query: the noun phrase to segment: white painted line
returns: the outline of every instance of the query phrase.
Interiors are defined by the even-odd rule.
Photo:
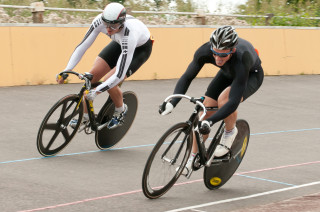
[[[224,200],[213,202],[206,203],[198,205],[191,206],[178,209],[176,209],[168,211],[166,212],[176,212],[181,211],[190,210],[198,208],[206,207],[214,205],[232,202],[241,200],[246,199],[253,198],[257,197],[271,194],[286,191],[296,189],[304,187],[311,186],[315,185],[320,184],[320,181],[316,181],[318,182],[314,182],[297,186],[286,188],[260,193],[255,194],[247,196],[234,198]]]

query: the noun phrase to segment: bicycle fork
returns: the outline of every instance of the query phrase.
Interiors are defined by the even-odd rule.
[[[166,156],[169,151],[173,145],[177,140],[180,135],[181,135],[182,131],[180,131],[174,138],[170,143],[168,147],[162,155],[161,158],[165,161],[171,164],[172,165],[176,163],[177,159],[179,156],[181,152],[185,142],[186,142],[186,137],[187,139],[188,134],[185,135],[183,141],[182,141],[180,146],[178,150],[173,159],[171,159],[167,157]]]

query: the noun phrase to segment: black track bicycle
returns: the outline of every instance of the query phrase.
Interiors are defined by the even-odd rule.
[[[206,108],[203,104],[204,97],[195,98],[184,95],[176,94],[166,98],[162,106],[163,107],[167,102],[173,98],[184,98],[197,105],[189,119],[185,122],[177,123],[166,131],[155,145],[147,160],[144,170],[142,180],[142,188],[144,195],[148,198],[153,199],[158,198],[167,192],[175,183],[181,175],[184,169],[192,149],[193,139],[194,134],[198,148],[198,152],[193,161],[192,170],[184,175],[188,178],[191,176],[192,172],[204,167],[204,172],[203,176],[205,186],[211,190],[219,188],[229,180],[235,172],[240,164],[244,156],[248,146],[250,131],[248,123],[244,120],[237,120],[236,125],[238,129],[238,133],[228,154],[220,158],[214,157],[214,152],[220,141],[224,128],[224,123],[222,120],[210,144],[206,147],[203,141],[203,138],[198,128],[198,122],[205,117],[207,110],[217,110],[217,108],[211,107]],[[203,112],[199,119],[200,112]]]
[[[60,72],[59,75],[66,79],[69,73],[75,75],[80,79],[85,81],[78,94],[71,94],[61,98],[58,102],[53,105],[44,118],[40,126],[37,137],[37,148],[40,154],[44,156],[54,156],[64,149],[70,142],[77,132],[83,131],[87,134],[95,133],[95,142],[98,148],[102,150],[108,149],[114,147],[125,135],[133,123],[137,111],[138,103],[137,97],[134,92],[130,91],[123,92],[123,102],[128,105],[128,110],[122,124],[116,128],[110,130],[107,126],[113,115],[115,107],[109,95],[107,100],[97,114],[95,114],[92,101],[88,101],[84,96],[84,93],[99,85],[99,83],[91,84],[91,82],[93,75],[89,73],[82,74],[72,71]],[[80,125],[83,117],[84,107],[83,101],[85,101],[89,117],[89,122],[81,127]],[[77,124],[73,129],[68,123],[74,118],[78,120]]]

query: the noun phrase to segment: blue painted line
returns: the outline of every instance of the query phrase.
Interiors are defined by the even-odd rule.
[[[276,183],[288,186],[297,186],[295,185],[286,183],[272,180],[262,178],[254,177],[246,175],[237,174],[236,176],[240,176],[254,179],[265,181]]]
[[[93,153],[104,151],[112,151],[116,150],[127,149],[143,147],[148,147],[156,145],[154,144],[149,144],[145,145],[133,146],[117,148],[102,150],[96,150],[83,152],[73,153],[64,154],[60,155],[45,157],[32,158],[16,160],[0,162],[0,164],[5,164],[19,162],[23,162],[33,160],[37,160],[50,158],[59,157],[69,156],[76,155],[84,154]]]
[[[254,133],[249,135],[259,135],[274,134],[283,133],[292,132],[296,132],[309,131],[316,130],[320,130],[320,128],[313,128],[309,129],[304,129],[294,130],[278,131],[271,132],[259,133]]]
[[[126,147],[116,148],[104,150],[97,150],[82,152],[65,154],[48,157],[31,158],[25,159],[14,160],[10,161],[6,161],[0,162],[0,164],[5,164],[18,162],[22,162],[34,160],[45,159],[55,157],[59,157],[77,155],[86,154],[90,153],[94,153],[104,151],[111,151],[115,150],[128,149],[146,147],[151,147],[155,145],[156,144],[147,144],[145,145],[130,146]],[[320,130],[320,128],[312,128],[308,129],[291,130],[281,131],[277,131],[261,133],[254,133],[249,135],[261,135],[274,134],[283,133],[294,132],[311,131],[316,130]],[[209,140],[211,139],[212,141],[212,138],[208,138]]]

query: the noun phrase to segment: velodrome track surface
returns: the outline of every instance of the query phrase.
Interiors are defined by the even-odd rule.
[[[188,181],[182,176],[176,185],[161,198],[154,200],[146,199],[141,191],[141,181],[143,169],[147,158],[153,146],[165,130],[175,123],[185,121],[193,110],[193,105],[184,100],[177,107],[172,114],[163,117],[158,114],[158,106],[173,90],[177,80],[137,81],[128,81],[123,84],[122,90],[132,90],[137,93],[139,101],[138,113],[132,127],[123,140],[112,151],[99,151],[95,145],[94,135],[77,134],[69,145],[56,157],[44,158],[37,152],[36,137],[40,123],[51,106],[60,98],[71,93],[77,93],[80,88],[80,84],[5,87],[0,88],[1,103],[0,142],[0,211],[8,212],[15,211],[86,211],[204,211],[308,211],[320,211],[320,97],[320,75],[305,76],[290,76],[266,77],[260,90],[239,107],[239,118],[247,119],[251,128],[251,135],[248,149],[245,158],[234,176],[220,189],[212,191],[206,188],[202,181],[203,169],[193,173]],[[187,95],[198,97],[203,94],[211,79],[194,79]],[[106,94],[102,94],[95,100],[96,112],[106,98]]]

